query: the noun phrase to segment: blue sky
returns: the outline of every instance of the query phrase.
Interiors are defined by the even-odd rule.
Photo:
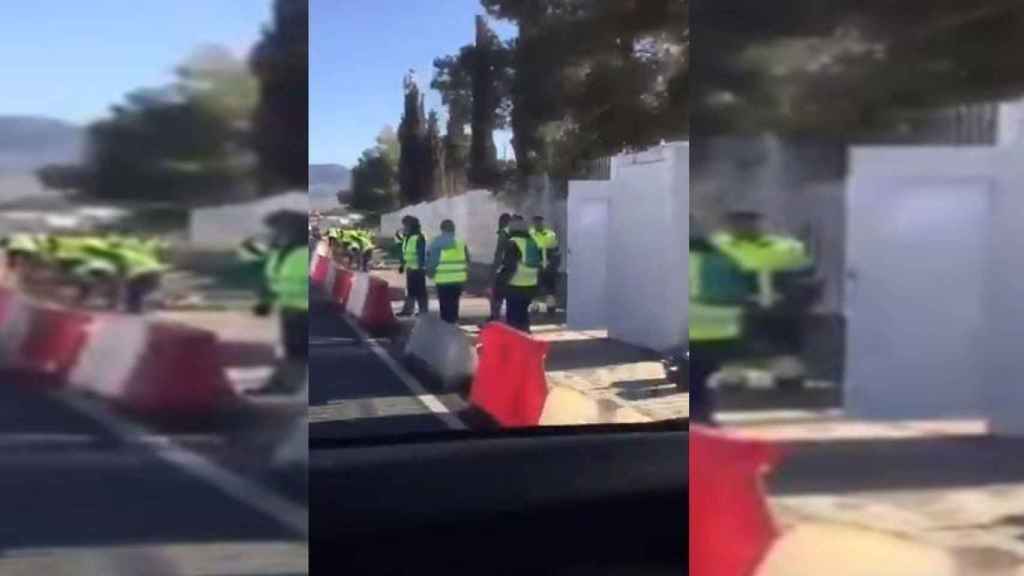
[[[433,58],[453,53],[474,40],[474,16],[483,12],[478,0],[310,0],[310,163],[338,163],[351,167],[364,150],[374,144],[374,139],[384,125],[398,126],[402,110],[402,78],[410,68],[415,69],[421,89],[429,89]],[[515,36],[515,27],[503,22],[491,22],[501,37]],[[439,96],[430,90],[426,99],[427,109],[434,108],[444,117]],[[499,157],[504,152],[508,135],[498,135],[497,142]]]
[[[240,56],[245,56],[271,18],[270,0],[39,0],[4,2],[0,34],[0,115],[25,114],[50,116],[83,124],[106,115],[111,104],[120,100],[125,93],[141,87],[163,85],[173,79],[173,70],[196,46],[213,43],[224,45]]]

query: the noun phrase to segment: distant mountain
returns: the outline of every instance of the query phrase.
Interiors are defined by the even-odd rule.
[[[0,172],[15,173],[25,173],[32,172],[44,165],[54,163],[77,163],[83,160],[86,146],[86,134],[83,128],[57,119],[29,116],[0,116]]]
[[[309,191],[311,208],[322,209],[338,207],[337,193],[342,190],[351,191],[351,172],[343,166],[334,164],[317,164],[309,166]]]

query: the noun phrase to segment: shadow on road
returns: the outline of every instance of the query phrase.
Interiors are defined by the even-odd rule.
[[[777,472],[771,475],[769,482],[773,493],[781,495],[883,491],[906,489],[916,490],[965,487],[1024,482],[1024,439],[1004,439],[982,436],[978,437],[847,440],[824,442],[794,442],[785,444],[788,453]]]

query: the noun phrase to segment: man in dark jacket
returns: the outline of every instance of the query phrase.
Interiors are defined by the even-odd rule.
[[[498,272],[501,267],[504,258],[504,254],[509,238],[508,227],[511,221],[511,214],[504,213],[499,216],[497,235],[497,240],[495,252],[493,259],[493,274],[491,290],[490,307],[490,321],[495,321],[501,318],[502,305],[504,301],[504,286],[498,282]]]

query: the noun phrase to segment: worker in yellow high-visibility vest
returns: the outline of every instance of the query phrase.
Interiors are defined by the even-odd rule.
[[[508,244],[504,252],[502,265],[498,273],[498,283],[505,287],[504,291],[506,302],[506,320],[509,325],[525,332],[530,332],[530,322],[529,307],[537,292],[540,268],[542,264],[541,251],[529,233],[526,222],[521,217],[515,218],[510,221]]]
[[[399,271],[406,274],[406,288],[407,296],[405,305],[398,315],[403,316],[410,316],[413,312],[413,302],[417,305],[419,314],[427,314],[429,306],[425,272],[427,240],[422,233],[419,219],[410,216],[409,220],[404,220],[405,236],[402,253],[402,261]]]
[[[548,314],[554,314],[557,309],[557,293],[558,273],[561,262],[561,256],[558,236],[556,232],[545,224],[543,216],[534,216],[533,225],[529,231],[530,235],[534,240],[541,252],[541,267],[539,271],[538,300],[543,300]]]
[[[432,241],[427,252],[427,276],[433,279],[436,285],[441,319],[449,324],[457,324],[459,319],[459,305],[464,286],[467,282],[470,260],[470,254],[465,242],[456,238],[454,221],[445,219],[440,226],[441,234]]]

